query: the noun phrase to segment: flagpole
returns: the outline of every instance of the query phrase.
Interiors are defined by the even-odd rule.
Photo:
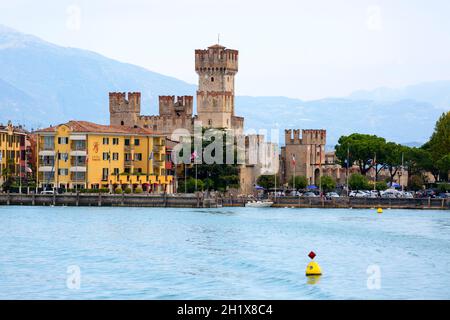
[[[402,151],[402,161],[401,170],[402,176],[403,178],[404,170],[404,154]],[[403,183],[401,183],[402,191],[402,192],[404,191],[404,187]]]
[[[185,177],[184,182],[184,189],[186,195],[187,192],[187,174],[186,167],[186,163],[184,163],[184,173]]]
[[[348,184],[349,178],[349,147],[348,145],[347,151],[347,155],[346,172],[346,184],[347,194],[347,198],[349,195],[349,182]]]
[[[295,155],[293,154],[292,156],[294,161],[293,162],[293,186],[294,192],[295,190],[295,170],[296,164],[295,159]],[[295,192],[293,193],[296,194]]]
[[[373,191],[376,191],[377,175],[377,171],[376,156],[376,151],[374,154],[374,170],[375,168],[374,177],[374,187]]]

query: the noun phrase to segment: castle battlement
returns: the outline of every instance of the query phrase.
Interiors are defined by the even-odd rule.
[[[326,130],[320,129],[306,129],[302,130],[298,129],[285,129],[285,144],[300,144],[304,145],[313,144],[326,144]]]
[[[160,115],[182,116],[182,115],[191,117],[193,110],[193,96],[159,96],[159,111]]]
[[[226,71],[235,73],[238,69],[238,50],[227,49],[220,45],[214,45],[209,47],[205,50],[199,49],[195,50],[195,69],[198,73],[201,72],[222,72]]]

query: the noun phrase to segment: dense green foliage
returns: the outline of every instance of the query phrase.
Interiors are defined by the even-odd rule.
[[[193,193],[197,191],[203,191],[204,189],[204,183],[202,180],[189,177],[186,181],[182,181],[184,182],[182,186],[180,187],[183,189],[179,190],[183,192],[186,190],[187,193]]]
[[[308,183],[308,181],[306,177],[304,176],[295,176],[295,184],[294,181],[294,175],[289,181],[289,186],[296,189],[303,189],[307,187]]]
[[[323,176],[320,178],[321,186],[321,187],[324,192],[328,192],[333,191],[336,187],[336,182],[332,177],[328,176]]]
[[[191,160],[192,164],[186,166],[188,181],[182,182],[179,191],[184,192],[184,184],[186,184],[188,190],[192,185],[192,181],[188,178],[198,179],[197,188],[198,191],[205,189],[210,190],[226,191],[229,188],[239,188],[239,169],[237,163],[236,143],[234,140],[232,146],[228,145],[226,131],[221,129],[215,129],[222,135],[223,147],[223,164],[208,164],[203,161],[201,163],[195,164],[193,159]],[[202,142],[202,150],[194,150],[194,137],[192,137],[191,144],[191,154],[195,151],[199,155],[214,142],[214,138],[208,140],[205,136],[206,129],[203,127]],[[234,160],[232,164],[226,164],[226,154],[227,148],[233,148],[234,152]],[[196,189],[194,185],[194,189],[189,189],[192,191]],[[215,150],[213,153],[215,157]],[[200,188],[200,183],[202,187]]]
[[[257,180],[257,184],[262,187],[266,189],[271,189],[275,187],[275,175],[261,175]]]
[[[370,189],[370,185],[366,176],[363,175],[358,173],[354,173],[356,174],[352,174],[349,178],[349,187],[353,190],[366,190]]]

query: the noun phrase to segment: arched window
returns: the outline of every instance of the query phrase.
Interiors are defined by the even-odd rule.
[[[211,82],[214,82],[214,77],[211,77]]]
[[[124,121],[121,121],[121,125],[123,126],[124,125]]]

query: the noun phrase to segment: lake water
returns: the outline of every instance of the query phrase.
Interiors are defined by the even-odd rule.
[[[226,208],[210,209],[50,207],[4,207],[0,208],[0,299],[444,299],[450,299],[450,211],[385,210],[380,216],[375,210],[325,209]],[[305,277],[305,267],[310,260],[307,255],[312,249],[317,255],[316,259],[324,273],[319,279]]]

